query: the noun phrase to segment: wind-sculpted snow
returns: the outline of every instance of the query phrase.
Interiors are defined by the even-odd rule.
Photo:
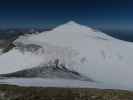
[[[118,40],[105,34],[101,32],[76,23],[74,22],[69,22],[65,24],[60,26],[59,26],[54,29],[50,31],[39,33],[41,34],[36,34],[21,36],[16,40],[15,39],[14,43],[16,46],[15,48],[4,54],[0,56],[0,72],[1,74],[14,72],[16,71],[23,70],[23,69],[35,67],[41,64],[48,64],[50,60],[51,61],[56,61],[54,60],[58,59],[60,63],[65,65],[67,69],[75,71],[95,80],[100,81],[105,83],[121,85],[121,86],[129,88],[133,88],[132,83],[133,85],[132,75],[133,77],[133,69],[132,67],[133,63],[132,58],[133,60],[133,43],[127,42],[120,40]],[[17,44],[24,44],[20,48]],[[23,51],[22,53],[23,48],[27,48]]]

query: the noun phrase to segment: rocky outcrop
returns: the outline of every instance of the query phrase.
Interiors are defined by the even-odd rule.
[[[0,77],[9,77],[7,78],[12,77],[17,77],[30,78],[34,77],[35,79],[35,77],[48,78],[57,78],[70,79],[74,79],[88,81],[92,81],[90,82],[94,81],[92,79],[85,76],[75,71],[70,70],[65,67],[65,66],[61,64],[59,65],[57,61],[57,59],[54,63],[54,64],[47,65],[43,65],[36,67],[32,68],[19,71],[7,74],[1,74]]]

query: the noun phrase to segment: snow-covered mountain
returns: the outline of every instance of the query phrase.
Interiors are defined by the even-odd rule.
[[[52,30],[51,31],[43,32],[39,34],[33,34],[29,35],[21,36],[16,40],[14,42],[15,47],[6,53],[2,54],[0,57],[0,74],[12,73],[18,71],[35,67],[42,65],[44,65],[58,61],[59,66],[60,65],[64,65],[66,69],[68,69],[72,71],[80,73],[81,75],[88,76],[88,77],[98,81],[101,81],[106,83],[119,84],[126,87],[132,87],[133,82],[132,78],[133,74],[133,69],[132,67],[133,63],[132,58],[133,60],[133,43],[127,42],[120,40],[118,40],[103,33],[99,31],[93,29],[86,26],[81,25],[72,21],[69,22],[63,25],[59,26]]]

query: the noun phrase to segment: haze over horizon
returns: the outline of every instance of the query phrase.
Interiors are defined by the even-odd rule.
[[[46,1],[38,0],[33,0],[35,1],[30,0],[26,1],[27,0],[18,0],[20,1],[14,0],[10,1],[8,0],[4,0],[6,1],[1,1],[0,6],[0,28],[26,28],[33,27],[42,28],[47,27],[45,28],[53,27],[66,22],[70,20],[73,20],[81,24],[83,24],[92,27],[104,29],[121,29],[132,30],[133,22],[133,16],[132,12],[133,8],[133,1],[131,0],[107,0],[76,0],[76,2],[73,0],[44,0]]]

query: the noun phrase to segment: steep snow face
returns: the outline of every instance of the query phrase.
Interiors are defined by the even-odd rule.
[[[64,64],[68,69],[73,70],[90,77],[95,80],[100,81],[102,81],[106,83],[119,84],[123,86],[130,87],[132,86],[133,82],[132,78],[133,74],[132,66],[133,64],[132,60],[133,58],[133,43],[125,42],[111,37],[103,33],[87,27],[83,26],[71,21],[63,25],[59,26],[52,30],[51,31],[43,32],[39,34],[35,34],[23,36],[19,37],[14,43],[15,45],[22,43],[20,44],[26,45],[35,44],[42,47],[35,53],[29,51],[25,51],[24,54],[19,50],[16,48],[1,56],[0,57],[0,69],[1,67],[0,73],[4,73],[11,72],[39,65],[40,63],[44,63],[46,64],[57,59],[59,59],[59,63]],[[11,69],[10,71],[7,69]]]

